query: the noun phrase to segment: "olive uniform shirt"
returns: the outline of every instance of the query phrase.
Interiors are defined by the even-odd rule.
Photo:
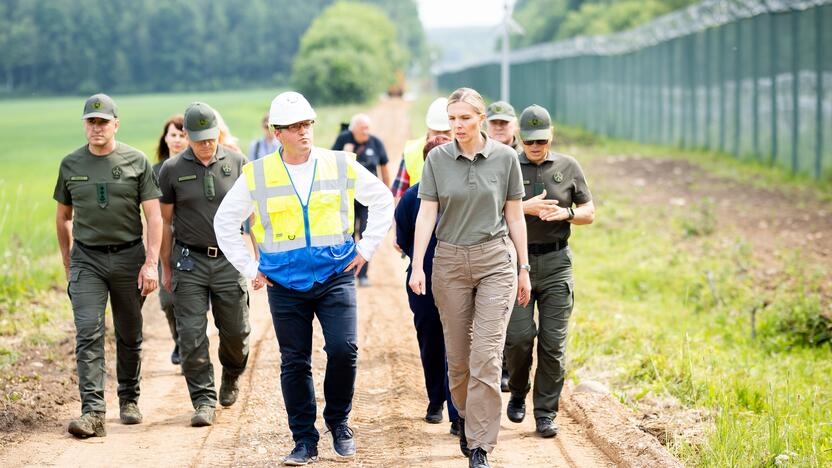
[[[162,192],[161,202],[174,205],[172,223],[176,239],[185,244],[198,247],[212,247],[217,245],[213,224],[214,217],[222,200],[242,173],[242,167],[247,161],[246,157],[219,144],[216,153],[207,167],[196,158],[190,147],[181,153],[171,158],[164,163],[161,170],[159,180]]]
[[[118,141],[115,150],[106,156],[94,156],[85,145],[66,156],[61,163],[53,197],[59,203],[73,206],[73,238],[85,244],[97,246],[122,244],[142,238],[142,228],[140,204],[144,201],[159,198],[161,194],[158,183],[147,158],[142,152]]]
[[[578,162],[570,156],[550,151],[545,160],[539,166],[528,160],[523,152],[518,157],[520,163],[526,195],[524,200],[541,194],[545,188],[546,194],[545,199],[558,199],[558,206],[564,208],[586,203],[592,200],[591,194],[582,170]],[[529,244],[544,244],[564,241],[569,238],[571,224],[567,221],[543,221],[538,216],[525,215]]]
[[[483,133],[486,141],[482,150],[471,160],[463,156],[456,140],[432,149],[426,158],[419,190],[419,199],[439,202],[440,217],[436,230],[437,239],[454,245],[467,246],[479,244],[509,234],[504,214],[504,208],[506,200],[519,200],[525,195],[516,150],[488,137]]]

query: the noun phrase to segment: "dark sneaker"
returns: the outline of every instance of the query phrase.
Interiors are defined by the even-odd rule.
[[[469,468],[491,468],[487,460],[487,453],[481,448],[475,448],[471,453],[469,460]]]
[[[541,437],[548,438],[556,436],[559,430],[557,425],[552,418],[546,417],[540,417],[536,419],[536,431]]]
[[[128,425],[137,424],[141,423],[143,418],[135,401],[122,401],[120,404],[120,419],[123,424]]]
[[[510,391],[509,388],[509,375],[507,370],[503,368],[502,372],[501,379],[500,387],[501,385],[501,390],[503,393],[507,393]]]
[[[306,443],[300,442],[294,448],[290,454],[283,458],[283,464],[287,466],[302,466],[317,460],[318,456],[317,447]]]
[[[226,407],[231,406],[236,402],[239,392],[239,388],[238,384],[239,376],[231,376],[223,372],[219,395],[219,400],[221,405]]]
[[[442,422],[443,418],[443,404],[433,405],[435,404],[429,404],[426,412],[425,421],[431,424],[438,424]]]
[[[330,427],[327,424],[332,436],[332,447],[338,457],[345,458],[349,458],[354,456],[356,451],[354,436],[353,431],[347,426],[346,422]]]
[[[191,426],[196,427],[201,427],[214,425],[213,424],[215,416],[215,408],[207,405],[200,405],[195,411],[191,419]]]
[[[460,435],[460,431],[459,420],[455,420],[457,421],[452,421],[450,425],[450,434],[451,434],[458,437]]]
[[[466,434],[465,431],[465,423],[464,418],[459,417],[458,421],[459,429],[459,439],[460,449],[462,453],[465,457],[471,457],[471,452],[468,447]]]
[[[171,363],[175,365],[180,365],[181,363],[181,358],[179,350],[179,345],[177,344],[171,354]]]
[[[525,405],[525,397],[521,397],[512,395],[508,402],[507,409],[507,416],[509,420],[515,423],[521,423],[524,419],[526,410]]]
[[[102,437],[106,436],[106,431],[104,421],[104,413],[92,412],[81,414],[81,417],[70,422],[67,429],[69,433],[76,437],[82,438],[93,437]]]

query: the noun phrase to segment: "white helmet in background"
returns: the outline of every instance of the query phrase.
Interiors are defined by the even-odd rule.
[[[316,113],[304,96],[299,93],[292,91],[282,93],[275,97],[271,104],[269,115],[269,125],[285,126],[308,120],[312,120],[316,118]]]
[[[436,131],[447,131],[451,130],[448,120],[447,108],[448,104],[447,98],[441,97],[434,100],[429,107],[426,116],[426,124],[429,129]]]

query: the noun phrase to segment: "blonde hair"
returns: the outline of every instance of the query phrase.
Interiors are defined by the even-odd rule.
[[[454,103],[459,102],[466,103],[474,107],[478,114],[483,115],[486,113],[486,106],[483,98],[477,91],[471,88],[463,87],[454,91],[448,98],[448,106]]]

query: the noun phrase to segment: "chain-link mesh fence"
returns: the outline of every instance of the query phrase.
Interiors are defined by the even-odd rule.
[[[722,151],[740,157],[754,158],[817,177],[832,174],[832,0],[710,0],[657,19],[634,30],[603,37],[580,38],[513,51],[511,58],[511,102],[519,111],[534,102],[548,107],[556,122],[580,126],[602,134],[645,142]],[[462,86],[473,87],[490,99],[500,98],[500,58],[496,55],[483,60],[437,71],[438,87],[449,90]]]

